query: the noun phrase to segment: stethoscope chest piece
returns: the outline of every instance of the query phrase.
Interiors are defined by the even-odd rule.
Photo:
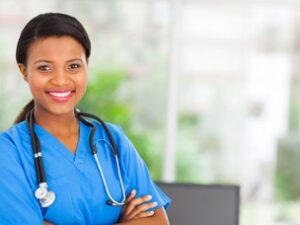
[[[55,193],[52,191],[48,191],[46,197],[42,199],[40,199],[40,203],[43,208],[50,207],[48,206],[52,205],[55,200],[56,196],[55,198]]]
[[[56,197],[54,192],[48,190],[47,183],[40,183],[39,187],[37,188],[35,192],[35,196],[39,201],[42,207],[46,208],[53,204],[53,201],[54,203]]]

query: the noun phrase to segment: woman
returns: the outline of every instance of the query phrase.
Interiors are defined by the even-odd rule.
[[[76,109],[76,105],[84,95],[87,87],[87,70],[91,47],[86,31],[77,19],[67,15],[58,13],[46,13],[33,18],[24,28],[17,43],[16,59],[24,80],[28,83],[33,99],[24,109],[17,118],[14,126],[0,134],[0,178],[0,224],[117,224],[169,224],[164,208],[168,206],[170,200],[152,181],[146,166],[131,143],[120,128],[111,124],[102,124],[93,119],[86,120]],[[114,144],[118,152],[117,158],[113,155]],[[46,171],[43,177],[42,166]],[[35,149],[43,149],[41,153]],[[104,130],[107,125],[108,131]],[[109,136],[110,132],[113,141]]]

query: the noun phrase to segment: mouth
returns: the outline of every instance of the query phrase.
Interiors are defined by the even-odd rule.
[[[54,90],[52,91],[46,91],[47,94],[55,101],[61,103],[67,102],[73,95],[75,92],[75,90]]]

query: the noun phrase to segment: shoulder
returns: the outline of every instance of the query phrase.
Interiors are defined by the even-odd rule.
[[[6,149],[14,146],[14,139],[12,134],[13,132],[13,127],[10,128],[4,131],[0,132],[0,148],[1,150],[5,150]]]
[[[107,142],[110,142],[109,137],[109,135],[111,135],[113,140],[114,141],[117,148],[118,154],[119,152],[120,157],[124,157],[126,158],[131,154],[136,154],[136,150],[130,140],[121,126],[106,121],[104,125],[99,122],[97,122],[98,138]]]
[[[26,123],[24,122],[22,122],[15,125],[4,131],[0,132],[0,154],[6,152],[8,152],[8,150],[16,150],[18,145],[21,144],[19,143],[25,141],[28,139],[29,135],[27,131]]]
[[[3,138],[13,138],[17,136],[27,134],[28,136],[28,130],[27,125],[25,121],[23,121],[21,122],[16,124],[12,126],[6,130],[2,131],[0,131],[0,137]]]
[[[117,144],[127,139],[127,137],[123,129],[119,125],[108,122],[104,122],[104,124],[100,123],[101,122],[96,122],[97,126],[97,131],[100,136],[100,138],[108,139],[109,132],[111,134],[113,138],[116,143]]]

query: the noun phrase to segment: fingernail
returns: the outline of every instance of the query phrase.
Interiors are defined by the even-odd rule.
[[[150,211],[148,212],[150,215],[154,214],[154,211]]]
[[[150,195],[148,195],[146,196],[147,200],[151,200],[152,198],[152,196]]]
[[[157,206],[157,202],[153,202],[152,204],[153,206]]]
[[[134,194],[136,193],[136,190],[134,188],[131,193]]]

